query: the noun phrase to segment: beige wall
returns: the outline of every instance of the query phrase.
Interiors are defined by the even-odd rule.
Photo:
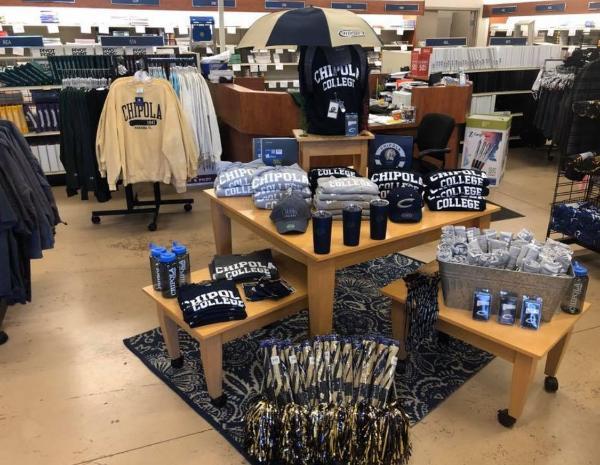
[[[457,9],[461,8],[476,9],[482,8],[484,1],[482,0],[425,0],[425,8],[446,8]]]

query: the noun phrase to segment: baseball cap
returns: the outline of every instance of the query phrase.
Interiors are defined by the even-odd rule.
[[[410,187],[399,187],[391,190],[386,198],[389,202],[388,213],[390,221],[398,223],[413,222],[417,222],[421,221],[422,217],[423,200],[421,194],[417,189]]]
[[[295,232],[298,233],[304,233],[308,226],[308,222],[311,216],[310,208],[306,201],[300,193],[296,192],[292,192],[277,202],[272,211],[270,217],[277,229],[278,233],[283,234]]]

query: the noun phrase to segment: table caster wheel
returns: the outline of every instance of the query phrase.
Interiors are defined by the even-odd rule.
[[[558,391],[559,385],[557,378],[553,376],[546,376],[544,383],[544,387],[545,391],[549,393],[554,393]]]
[[[497,417],[500,424],[508,428],[512,428],[516,422],[516,418],[513,417],[509,415],[508,410],[509,409],[504,409],[502,410],[498,410],[498,412]]]
[[[3,331],[0,331],[0,345],[2,345],[7,342],[9,338],[7,334]]]
[[[98,216],[92,216],[91,218],[91,222],[94,224],[100,224],[101,220],[102,219]]]
[[[157,224],[153,222],[148,225],[148,230],[153,232],[157,230]]]
[[[221,408],[225,406],[227,401],[226,395],[224,394],[219,397],[215,399],[211,399],[210,401],[212,405],[218,408]]]
[[[192,205],[190,204],[184,204],[184,211],[186,212],[190,212],[192,209]]]
[[[179,369],[183,367],[184,363],[184,361],[183,356],[181,356],[175,359],[171,359],[171,367],[175,369]]]

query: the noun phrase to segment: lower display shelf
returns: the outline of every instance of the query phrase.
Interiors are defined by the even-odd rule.
[[[33,132],[22,135],[26,138],[42,137],[51,136],[56,136],[60,135],[60,131],[49,131],[45,132],[41,132],[39,133]]]

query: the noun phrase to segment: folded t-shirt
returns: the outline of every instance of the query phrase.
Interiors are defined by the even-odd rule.
[[[184,320],[191,327],[195,327],[220,322],[245,319],[247,316],[245,309],[245,305],[240,295],[234,282],[226,280],[218,281],[207,281],[200,283],[189,284],[182,286],[178,289],[178,299],[179,305],[183,313]]]
[[[378,186],[381,198],[386,198],[389,192],[393,189],[404,187],[412,187],[418,190],[422,194],[425,187],[423,177],[420,173],[408,170],[388,169],[390,170],[379,170],[374,172],[370,175],[370,179]]]
[[[428,189],[426,192],[426,196],[430,198],[437,197],[474,197],[485,196],[489,195],[489,189],[486,187],[481,187],[469,185],[456,185],[452,187],[433,189]]]
[[[330,194],[364,194],[379,195],[379,189],[375,183],[368,179],[363,177],[357,177],[341,178],[330,177],[318,179],[318,187],[323,193]]]
[[[359,174],[353,169],[345,167],[326,167],[322,168],[314,168],[310,170],[308,175],[311,189],[314,193],[318,185],[318,179],[325,177],[334,177],[338,178],[349,177],[355,177]]]
[[[271,250],[265,249],[247,254],[217,255],[209,265],[209,269],[213,280],[226,279],[238,282],[253,281],[263,276],[266,276],[271,279],[278,279],[279,275],[278,270],[273,260]]]
[[[487,187],[489,183],[486,173],[480,170],[470,169],[458,169],[454,170],[442,170],[433,172],[426,175],[425,180],[428,189],[446,188],[460,185],[480,187]]]
[[[484,211],[486,208],[486,200],[474,199],[463,197],[446,197],[448,198],[427,199],[427,205],[431,211]]]

